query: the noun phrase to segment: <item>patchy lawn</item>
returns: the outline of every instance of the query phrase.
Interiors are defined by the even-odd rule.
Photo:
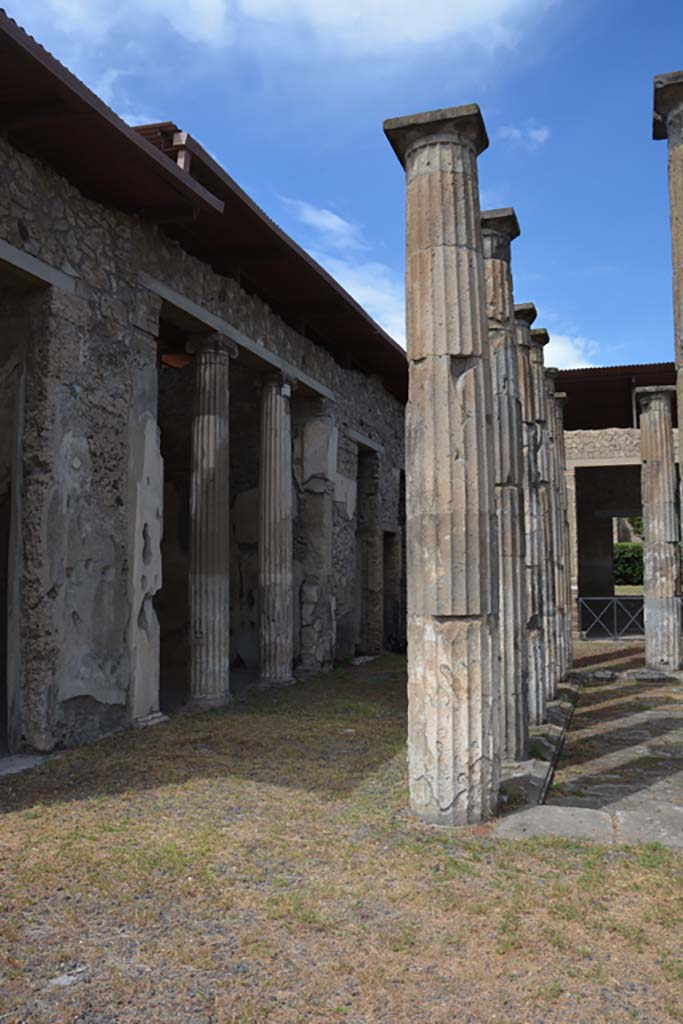
[[[0,919],[0,1019],[3,1024],[238,1024],[328,1024],[341,1019],[356,1024],[533,1024],[683,1021],[683,857],[656,847],[606,849],[567,841],[495,842],[488,827],[452,832],[426,828],[406,813],[404,680],[402,660],[390,657],[282,691],[264,693],[225,712],[179,717],[164,726],[120,736],[63,756],[28,774],[0,779]]]

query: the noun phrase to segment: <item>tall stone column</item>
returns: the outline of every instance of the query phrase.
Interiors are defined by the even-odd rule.
[[[527,603],[525,568],[524,476],[522,417],[517,346],[515,338],[513,288],[510,266],[510,248],[512,240],[520,234],[515,212],[510,208],[482,212],[481,219],[492,379],[494,439],[494,472],[499,559],[499,641],[501,667],[501,742],[503,759],[521,761],[527,756],[529,719],[528,712]]]
[[[259,620],[258,637],[260,678],[265,685],[287,685],[292,682],[293,638],[292,434],[291,429],[291,382],[279,372],[264,377],[261,398],[259,485]]]
[[[540,725],[545,719],[546,683],[543,589],[543,571],[545,555],[544,537],[539,494],[540,487],[539,460],[539,430],[536,417],[538,403],[535,394],[535,377],[531,360],[531,327],[537,315],[535,306],[531,303],[514,306],[522,413],[524,429],[524,498],[526,545],[526,561],[525,574],[527,597],[528,696],[530,724]]]
[[[545,372],[549,448],[550,456],[550,507],[553,563],[552,567],[555,602],[555,633],[554,637],[555,653],[556,681],[563,677],[562,667],[564,659],[564,620],[563,559],[562,551],[563,537],[561,502],[561,486],[559,478],[559,459],[557,435],[557,410],[555,398],[555,381],[558,370],[549,367]]]
[[[668,169],[673,280],[674,344],[677,375],[676,394],[679,425],[683,425],[683,70],[656,76],[654,82],[653,138],[657,140],[668,139]]]
[[[189,578],[190,628],[190,695],[193,703],[209,706],[225,703],[229,699],[230,611],[229,450],[229,362],[237,353],[236,347],[219,333],[192,338],[187,349],[195,354],[195,388],[192,433],[192,456],[190,502],[190,559]]]
[[[407,174],[407,318],[409,385],[406,431],[407,503],[409,762],[411,806],[424,820],[440,825],[462,825],[487,819],[496,809],[500,768],[498,626],[498,563],[493,472],[492,401],[476,157],[489,143],[478,106],[470,105],[386,121],[384,129]]]
[[[334,497],[337,478],[339,433],[332,406],[327,400],[297,396],[295,415],[294,475],[300,488],[298,496],[298,519],[300,530],[297,546],[301,563],[302,581],[299,589],[300,605],[300,652],[296,676],[313,675],[332,667],[337,647],[337,614],[332,559],[334,531]]]
[[[556,410],[556,434],[557,442],[558,478],[560,493],[560,504],[562,539],[562,570],[561,583],[563,594],[564,613],[563,618],[564,631],[563,646],[563,659],[561,667],[561,678],[565,677],[573,663],[573,610],[572,587],[572,563],[570,543],[569,504],[569,489],[567,479],[566,450],[564,427],[564,414],[567,398],[565,392],[555,392]]]
[[[544,678],[546,699],[552,699],[555,694],[557,675],[555,587],[552,506],[552,469],[548,415],[548,405],[544,366],[543,347],[550,341],[546,329],[534,329],[530,331],[532,372],[538,451],[538,465],[539,523],[542,535],[543,555],[541,566],[541,575],[544,633]]]
[[[570,595],[572,642],[574,631],[578,632],[579,628],[578,601],[579,592],[578,579],[578,523],[576,477],[576,466],[568,465],[566,469],[568,530],[568,542],[570,581]]]
[[[644,535],[644,602],[646,663],[648,668],[675,671],[681,669],[682,653],[680,584],[681,579],[679,529],[676,495],[676,469],[674,457],[671,403],[673,389],[664,387],[636,388],[640,407],[641,479]]]

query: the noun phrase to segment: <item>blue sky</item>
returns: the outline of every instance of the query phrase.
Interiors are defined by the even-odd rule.
[[[516,302],[534,301],[552,338],[547,362],[564,366],[669,360],[672,356],[671,271],[665,142],[651,141],[652,76],[683,67],[683,2],[677,0],[334,0],[4,0],[7,11],[130,123],[169,119],[198,138],[265,211],[324,264],[397,340],[403,340],[403,174],[381,131],[383,118],[467,102],[480,103],[492,144],[479,160],[482,207],[514,205],[523,232],[512,248]]]

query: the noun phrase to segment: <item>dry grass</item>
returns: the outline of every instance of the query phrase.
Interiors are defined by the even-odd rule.
[[[5,1024],[185,1024],[314,1024],[345,1020],[354,1024],[490,1024],[551,1024],[683,1021],[683,858],[655,847],[608,849],[564,841],[494,842],[487,827],[454,833],[424,827],[405,812],[405,690],[400,659],[388,658],[283,691],[263,694],[226,712],[182,717],[150,731],[125,735],[67,755],[23,776],[0,779],[0,803],[7,811],[0,824],[0,1020]],[[58,988],[53,979],[71,973],[73,983]]]

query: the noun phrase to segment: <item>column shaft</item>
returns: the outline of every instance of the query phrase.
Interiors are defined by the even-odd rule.
[[[547,413],[549,428],[550,466],[550,499],[553,561],[552,566],[555,601],[555,636],[554,634],[556,682],[563,678],[565,658],[565,607],[566,599],[564,583],[564,519],[562,503],[562,486],[560,470],[560,457],[558,435],[557,404],[555,398],[555,381],[556,371],[548,369],[546,373],[547,401]]]
[[[192,457],[190,507],[191,530],[189,583],[190,593],[190,641],[191,651],[190,688],[192,700],[203,704],[223,704],[229,696],[230,625],[229,438],[229,362],[233,346],[217,334],[196,340],[188,347],[195,352],[195,390],[192,432]]]
[[[545,647],[543,605],[543,566],[545,554],[539,492],[540,482],[538,463],[538,441],[539,433],[536,421],[536,406],[531,358],[530,319],[518,319],[516,323],[520,386],[524,432],[524,494],[526,545],[525,574],[527,597],[527,616],[526,627],[527,637],[529,722],[534,725],[542,724],[545,716]],[[532,310],[530,317],[531,323],[536,312]]]
[[[653,138],[668,140],[668,173],[673,281],[674,348],[676,367],[676,391],[678,429],[683,430],[683,72],[678,71],[657,77],[654,81],[654,105]],[[679,483],[679,507],[683,508],[683,477]]]
[[[680,548],[671,408],[672,392],[665,389],[644,389],[636,389],[641,405],[640,427],[641,437],[641,480],[644,534],[644,596],[646,663],[649,668],[673,671],[680,669],[682,654],[680,585]]]
[[[494,472],[499,559],[499,643],[501,667],[501,741],[503,758],[517,761],[526,758],[528,744],[528,723],[527,601],[525,569],[525,548],[523,438],[517,349],[514,330],[512,276],[510,270],[510,242],[519,232],[513,211],[493,211],[482,215],[483,245],[492,378],[494,438]]]
[[[496,809],[500,765],[498,633],[498,568],[492,458],[491,387],[476,157],[487,142],[478,108],[472,106],[388,122],[384,128],[407,170],[407,302],[409,385],[406,432],[407,504],[409,762],[411,807],[423,818],[438,825],[462,825],[488,818]]]
[[[543,346],[548,340],[547,331],[534,329],[531,333],[532,342],[531,355],[535,412],[538,476],[539,524],[542,540],[541,580],[543,624],[544,688],[546,700],[554,696],[557,676],[556,659],[556,620],[552,505],[552,469],[547,404],[547,396],[543,360]]]
[[[261,409],[259,507],[259,627],[258,632],[260,677],[265,684],[285,685],[292,681],[293,637],[293,552],[292,519],[292,448],[290,403],[291,385],[279,373],[265,377],[261,399]]]
[[[560,490],[560,506],[562,539],[562,565],[561,584],[563,591],[563,625],[564,629],[563,646],[563,658],[560,677],[564,678],[572,666],[573,658],[573,608],[572,585],[572,562],[569,511],[569,500],[570,496],[567,478],[566,451],[564,428],[564,412],[566,401],[566,393],[555,393],[556,407],[558,474],[558,479]]]

